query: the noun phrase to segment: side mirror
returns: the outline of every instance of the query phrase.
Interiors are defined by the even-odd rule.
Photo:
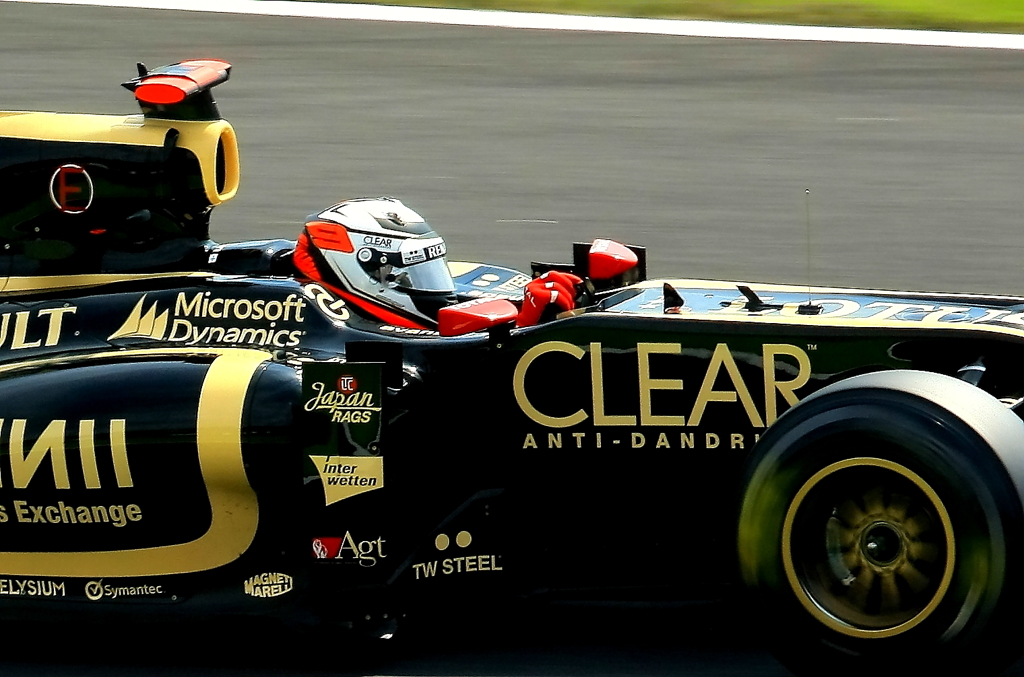
[[[506,299],[495,299],[479,298],[442,308],[438,313],[438,329],[441,336],[457,336],[474,332],[485,331],[501,325],[505,325],[515,320],[519,312],[516,306]]]
[[[588,272],[591,279],[596,281],[611,280],[636,267],[638,263],[638,256],[631,249],[620,243],[606,239],[595,239],[590,247],[588,255]]]

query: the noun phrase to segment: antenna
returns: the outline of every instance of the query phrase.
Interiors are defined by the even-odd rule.
[[[807,258],[807,271],[808,293],[808,305],[812,304],[811,303],[812,271],[811,240],[811,234],[810,201],[809,197],[810,193],[809,188],[805,188],[805,207],[807,230],[806,246]]]
[[[807,240],[806,238],[808,296],[807,303],[798,306],[797,313],[803,315],[816,315],[821,313],[823,309],[822,306],[812,304],[811,298],[812,276],[811,227],[810,204],[810,192],[809,188],[805,188],[805,206],[807,230]]]

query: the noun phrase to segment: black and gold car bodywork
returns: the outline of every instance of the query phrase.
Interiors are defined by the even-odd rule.
[[[209,210],[235,192],[238,174],[234,135],[227,122],[148,110],[146,117],[117,119],[0,113],[0,174],[19,189],[0,223],[0,494],[0,615],[19,618],[62,614],[265,615],[388,631],[397,613],[502,598],[640,601],[712,599],[744,582],[786,639],[776,647],[797,671],[831,651],[899,666],[911,648],[951,661],[984,646],[996,666],[1010,654],[994,648],[1020,595],[1024,426],[1017,414],[1024,393],[1024,298],[791,287],[696,280],[653,280],[597,294],[584,309],[534,327],[443,338],[434,331],[386,325],[360,314],[324,284],[296,277],[285,240],[216,245],[208,241]],[[491,265],[452,263],[460,298],[520,298],[529,275]]]

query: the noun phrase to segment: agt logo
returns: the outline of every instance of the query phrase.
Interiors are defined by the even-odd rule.
[[[346,531],[343,537],[323,537],[317,538],[311,541],[314,559],[358,562],[360,566],[366,568],[375,566],[379,559],[387,558],[383,550],[385,539],[379,537],[375,539],[355,541],[350,532]]]

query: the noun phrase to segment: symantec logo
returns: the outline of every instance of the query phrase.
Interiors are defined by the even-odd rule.
[[[133,597],[163,595],[164,591],[162,585],[141,585],[133,586],[104,584],[102,579],[87,582],[84,590],[87,598],[92,601],[99,601],[105,598],[112,599],[127,597]]]

